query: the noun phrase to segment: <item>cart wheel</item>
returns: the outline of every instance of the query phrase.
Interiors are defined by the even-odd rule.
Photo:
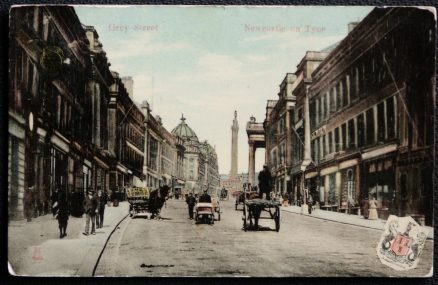
[[[199,221],[199,217],[198,214],[195,214],[195,221],[198,222]]]
[[[221,212],[219,210],[218,215],[218,221],[222,220],[221,219]]]
[[[237,210],[238,204],[236,202],[235,207],[236,212]]]
[[[274,218],[275,222],[275,228],[278,233],[280,229],[280,212],[279,208],[276,208],[276,213]]]
[[[214,214],[212,214],[211,219],[211,224],[214,224]]]

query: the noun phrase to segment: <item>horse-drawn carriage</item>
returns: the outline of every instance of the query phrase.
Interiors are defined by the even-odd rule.
[[[130,205],[129,209],[129,213],[132,218],[140,213],[146,214],[149,219],[153,217],[160,218],[160,213],[161,209],[168,197],[169,191],[170,188],[166,185],[164,185],[152,191],[145,187],[135,187],[127,190],[127,199]]]
[[[136,215],[140,213],[144,213],[148,215],[148,218],[150,218],[149,205],[149,197],[150,193],[148,188],[144,188],[134,187],[135,188],[127,189],[126,193],[127,199],[130,205],[129,206],[129,213],[130,217],[135,217]]]
[[[220,193],[220,199],[221,201],[226,200],[230,199],[229,198],[228,194],[228,190],[224,188],[223,188]]]
[[[238,206],[241,205],[245,206],[244,205],[245,200],[249,199],[253,199],[258,197],[258,193],[255,191],[247,191],[249,190],[244,191],[238,190],[240,191],[236,191],[232,194],[236,197],[235,204],[235,210],[238,210]]]
[[[280,202],[273,200],[269,200],[256,198],[254,199],[244,199],[243,218],[243,228],[245,231],[250,230],[259,230],[259,219],[273,219],[275,223],[275,230],[278,232],[280,229]],[[262,213],[268,213],[268,215],[262,215]]]

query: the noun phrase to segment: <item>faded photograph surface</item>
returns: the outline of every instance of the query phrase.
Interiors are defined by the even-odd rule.
[[[293,6],[272,7],[222,6],[14,6],[10,12],[8,159],[8,257],[10,274],[24,276],[106,276],[293,277],[426,277],[433,273],[433,204],[436,11],[432,7],[315,7]]]

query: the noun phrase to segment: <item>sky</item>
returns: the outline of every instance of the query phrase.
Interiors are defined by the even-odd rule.
[[[239,130],[238,145],[238,172],[248,172],[248,144],[246,132],[246,124],[252,114],[258,122],[264,122],[267,100],[278,99],[279,85],[287,73],[294,73],[298,64],[307,51],[319,51],[341,40],[347,35],[348,23],[361,20],[371,11],[372,7],[344,7],[278,6],[274,7],[212,6],[76,6],[75,9],[82,24],[94,26],[111,65],[110,69],[117,72],[122,76],[132,76],[134,81],[134,100],[140,103],[146,99],[151,106],[153,115],[160,115],[166,129],[170,131],[179,124],[183,113],[187,123],[202,141],[206,140],[217,149],[219,173],[228,175],[231,165],[231,127],[235,109],[238,113]],[[256,171],[260,170],[264,162],[264,149],[256,151]]]

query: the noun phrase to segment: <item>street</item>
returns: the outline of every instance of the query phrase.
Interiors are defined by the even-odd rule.
[[[417,268],[411,271],[399,272],[381,264],[376,254],[376,245],[382,231],[322,220],[283,211],[281,213],[281,228],[279,233],[266,228],[274,228],[274,220],[261,220],[260,224],[267,230],[243,232],[242,227],[242,211],[234,211],[234,199],[221,202],[222,213],[220,221],[216,221],[213,225],[198,224],[193,220],[189,220],[185,200],[168,200],[166,207],[162,211],[163,220],[148,220],[142,217],[126,218],[112,235],[101,257],[94,276],[229,276],[280,277],[289,276],[293,277],[312,276],[423,276],[428,275],[432,265],[433,241],[427,241]]]

